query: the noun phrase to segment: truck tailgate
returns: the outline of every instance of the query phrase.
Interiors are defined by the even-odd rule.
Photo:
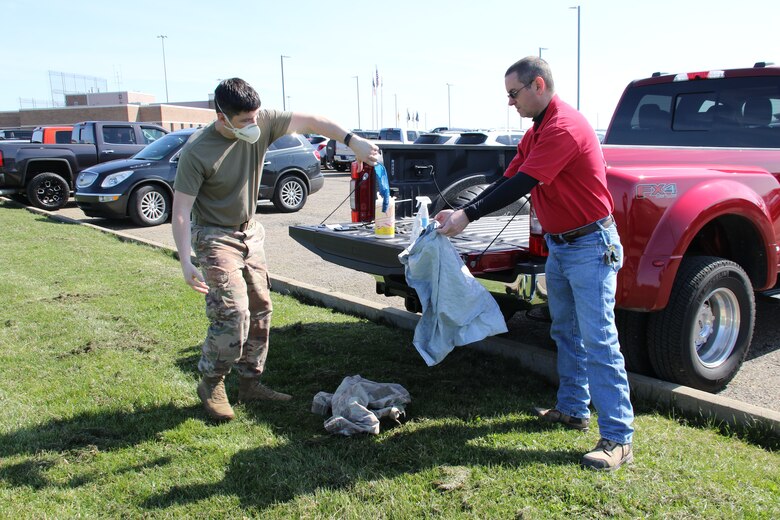
[[[339,225],[301,226],[290,226],[289,233],[292,238],[325,260],[338,265],[374,275],[385,276],[403,276],[405,270],[397,257],[408,245],[414,218],[408,217],[397,221],[395,239],[375,238],[372,224],[352,223]],[[485,217],[470,224],[465,231],[451,240],[456,250],[474,275],[493,273],[512,273],[520,260],[528,257],[529,219],[527,215],[513,217]],[[501,233],[486,253],[482,255],[495,236]]]

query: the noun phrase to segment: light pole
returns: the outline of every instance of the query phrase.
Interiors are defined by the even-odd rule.
[[[281,68],[281,73],[283,101],[283,110],[286,110],[285,85],[284,87],[284,58],[289,58],[291,57],[286,55],[282,55],[280,56]]]
[[[166,35],[159,35],[156,37],[161,39],[164,70],[165,89],[166,93],[166,103],[170,102],[169,101],[168,92],[167,71],[165,54],[164,41],[167,37]]]
[[[550,50],[547,48],[539,47],[539,52],[538,57],[541,58],[542,58],[542,51],[545,50]]]
[[[568,9],[577,9],[577,110],[581,109],[580,108],[580,45],[581,39],[580,34],[580,5],[575,6]]]
[[[448,97],[448,128],[452,128],[451,121],[451,103],[450,90],[451,86],[455,86],[453,84],[447,83]]]
[[[361,122],[360,114],[359,89],[359,78],[357,75],[352,77],[357,80],[356,81],[356,97],[357,103],[358,123],[358,128],[362,129]]]

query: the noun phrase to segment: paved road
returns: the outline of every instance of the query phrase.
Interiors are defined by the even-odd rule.
[[[280,275],[328,289],[354,295],[389,306],[403,308],[403,301],[399,298],[389,298],[376,294],[373,277],[325,262],[290,238],[288,232],[289,225],[349,222],[350,218],[349,201],[343,202],[349,195],[349,174],[327,171],[325,186],[321,191],[312,195],[302,211],[290,214],[278,213],[270,203],[260,203],[257,219],[263,223],[267,234],[267,251],[271,272]],[[780,412],[780,301],[760,298],[757,304],[758,316],[752,350],[738,375],[720,395]],[[148,240],[173,245],[170,224],[149,228],[135,228],[130,221],[113,221],[86,217],[72,202],[59,212],[67,217],[126,232]],[[510,335],[518,341],[553,349],[548,334],[550,325],[532,320],[523,315],[517,315],[510,323]]]

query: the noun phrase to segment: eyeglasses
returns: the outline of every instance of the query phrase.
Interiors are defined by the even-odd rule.
[[[516,98],[523,89],[530,87],[533,83],[533,81],[518,89],[513,89],[511,90],[507,93],[508,97],[512,99],[516,99]]]

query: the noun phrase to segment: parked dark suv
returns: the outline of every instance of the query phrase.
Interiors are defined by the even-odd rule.
[[[112,161],[94,166],[82,171],[76,181],[75,201],[87,216],[113,218],[131,218],[138,226],[152,226],[161,224],[170,218],[173,193],[173,185],[181,149],[189,138],[197,129],[191,128],[170,133],[147,146],[129,159]],[[325,183],[315,151],[304,137],[294,134],[283,136],[271,144],[266,155],[259,196],[261,200],[269,198],[280,212],[292,212],[300,210],[304,205],[309,194],[318,191]]]

